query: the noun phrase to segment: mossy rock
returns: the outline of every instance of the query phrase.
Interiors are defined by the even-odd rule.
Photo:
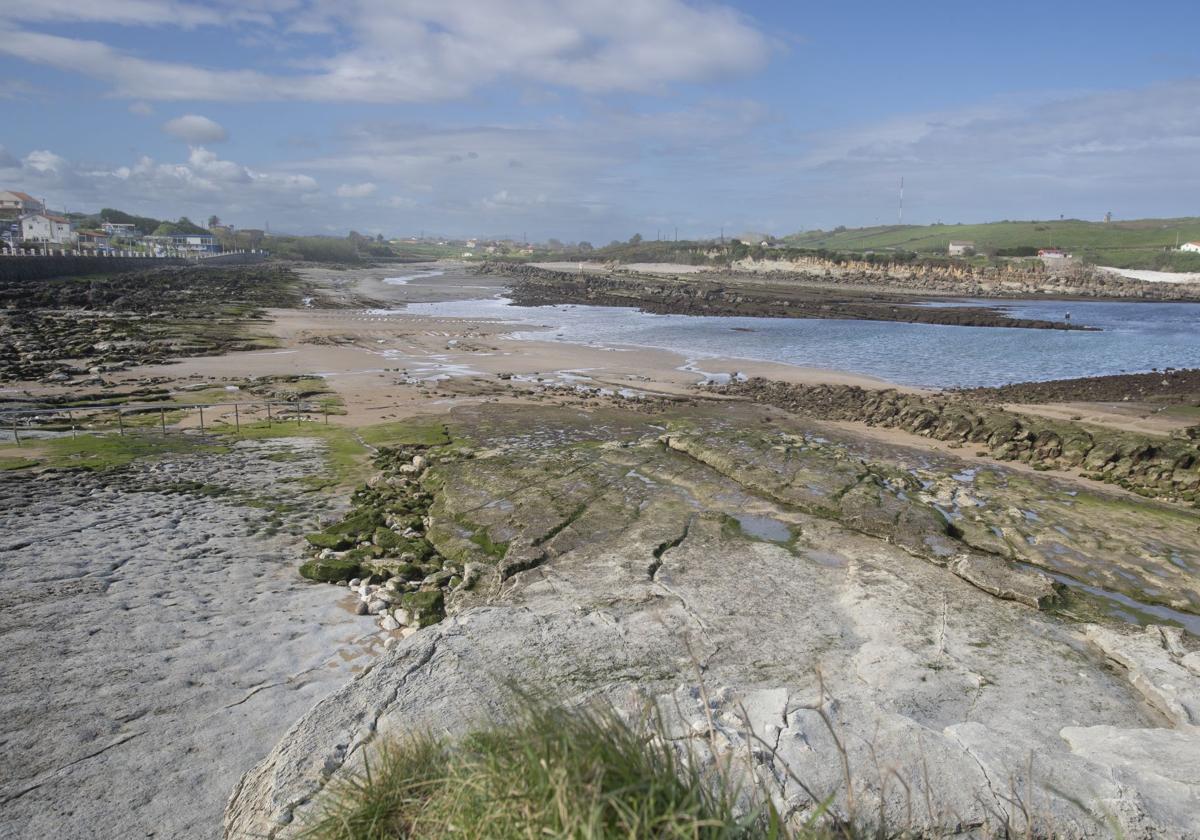
[[[324,560],[315,559],[300,565],[300,575],[311,580],[325,582],[336,582],[361,576],[362,568],[358,561],[350,558],[332,558]]]
[[[346,535],[326,532],[317,532],[306,535],[305,539],[314,547],[320,549],[331,549],[337,551],[353,547],[356,543],[355,539]]]
[[[307,535],[306,540],[316,548],[339,550],[353,547],[359,542],[370,537],[374,533],[375,529],[383,524],[383,516],[374,510],[360,510],[348,516],[338,523],[322,531]]]
[[[423,580],[426,574],[421,567],[411,563],[396,561],[398,562],[376,562],[371,564],[372,571],[391,578],[397,578],[406,582]]]
[[[444,606],[444,593],[439,589],[421,591],[404,594],[401,599],[400,606],[408,611],[416,627],[426,627],[437,623],[445,617]]]
[[[398,551],[407,544],[407,540],[388,528],[382,527],[376,529],[372,537],[372,542],[377,546],[388,551],[394,552]]]

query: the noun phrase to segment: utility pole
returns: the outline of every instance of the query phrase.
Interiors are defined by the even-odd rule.
[[[674,231],[674,241],[678,243],[678,230],[677,226],[675,226]]]

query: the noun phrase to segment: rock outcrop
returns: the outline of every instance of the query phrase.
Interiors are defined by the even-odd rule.
[[[1040,468],[1072,468],[1096,480],[1111,483],[1145,496],[1193,502],[1200,500],[1200,442],[1188,439],[1162,439],[1018,414],[952,394],[910,394],[891,389],[869,390],[853,386],[827,385],[808,386],[755,378],[745,381],[707,387],[720,393],[742,396],[805,416],[819,419],[860,421],[870,425],[895,428],[934,439],[978,447],[997,459],[1022,461]]]
[[[637,275],[559,272],[531,266],[485,264],[476,270],[515,278],[510,294],[514,303],[530,306],[568,304],[633,307],[652,313],[667,314],[874,320],[989,327],[996,326],[1065,330],[1089,328],[1065,322],[1014,318],[997,309],[984,306],[935,307],[918,305],[922,302],[909,294],[897,294],[878,289],[833,288],[808,284],[760,283],[751,278],[732,278],[709,275],[690,275],[685,279]]]
[[[318,704],[239,785],[226,812],[226,837],[292,837],[301,831],[329,783],[359,769],[378,740],[423,731],[462,733],[482,719],[504,715],[513,685],[573,702],[601,699],[631,710],[656,700],[678,738],[710,758],[743,759],[792,820],[805,821],[826,803],[838,814],[882,815],[895,824],[968,834],[1050,832],[1067,837],[1107,837],[1116,825],[1129,838],[1196,836],[1200,781],[1177,763],[1191,748],[1192,730],[1174,710],[1187,707],[1200,679],[1186,666],[1196,641],[1171,629],[1125,633],[1098,626],[1120,639],[1154,638],[1173,669],[1091,629],[1036,609],[1038,576],[970,544],[961,530],[973,520],[939,504],[942,486],[924,476],[963,468],[950,462],[913,465],[906,454],[811,432],[798,423],[763,432],[753,407],[733,405],[708,419],[671,419],[666,433],[656,422],[615,414],[581,423],[576,414],[491,407],[463,410],[458,419],[488,429],[488,450],[436,468],[438,486],[425,535],[439,552],[479,576],[475,588],[448,595],[448,618],[397,643],[341,691]],[[971,490],[987,517],[1019,494],[1030,503],[1061,491],[1037,475],[1024,492],[1001,477]],[[1112,516],[1097,523],[1098,538],[1157,541]]]

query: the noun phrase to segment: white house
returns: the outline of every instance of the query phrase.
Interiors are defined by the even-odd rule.
[[[135,239],[140,237],[135,225],[129,223],[119,223],[103,222],[102,227],[103,231],[111,237],[117,237],[127,239]]]
[[[35,243],[58,245],[68,245],[73,243],[75,238],[70,221],[62,217],[42,212],[26,214],[21,217],[21,240],[26,243]]]
[[[1189,252],[1200,253],[1200,241],[1190,241],[1180,246],[1179,250]]]
[[[974,252],[975,244],[973,241],[950,241],[948,245],[948,256],[963,256]]]

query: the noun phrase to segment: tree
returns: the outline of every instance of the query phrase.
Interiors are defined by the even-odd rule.
[[[581,252],[590,252],[593,250],[593,246],[590,242],[586,241],[582,241],[578,243],[577,249]]]
[[[629,240],[629,244],[634,245],[640,244],[644,240],[640,233],[635,233]]]
[[[218,216],[214,214],[209,217],[208,222],[208,227],[210,230],[219,226],[221,222]]]

